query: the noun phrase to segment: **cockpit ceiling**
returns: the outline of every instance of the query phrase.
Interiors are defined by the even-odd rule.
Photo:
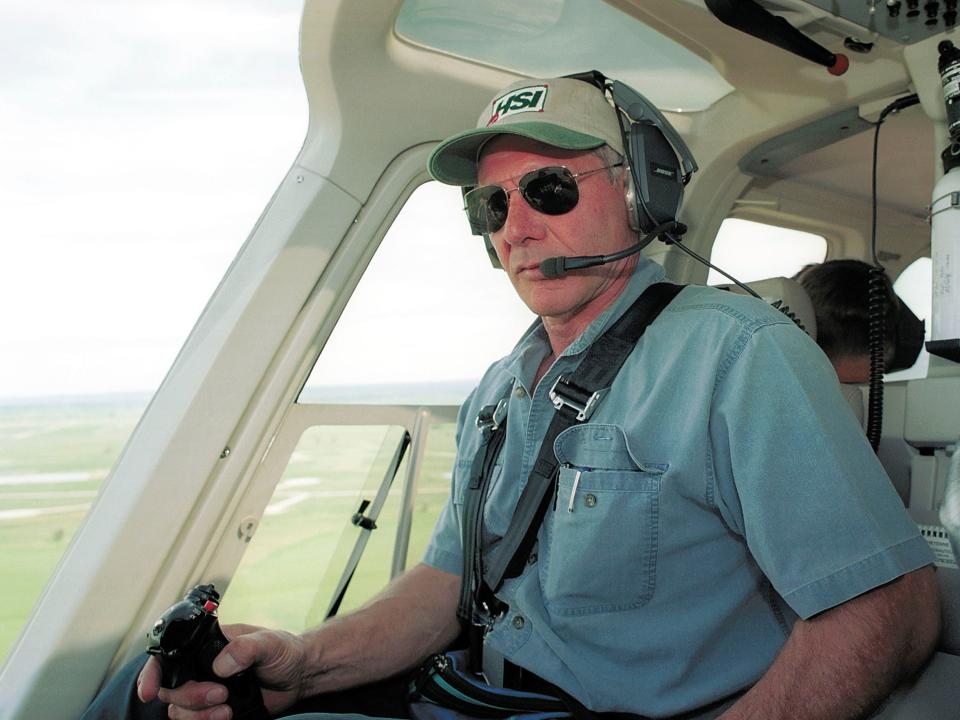
[[[881,127],[879,139],[877,192],[879,205],[920,217],[926,217],[934,183],[933,160],[935,156],[932,124],[919,107],[914,107],[888,118]],[[874,132],[872,128],[776,165],[766,164],[763,175],[780,180],[787,180],[818,188],[829,193],[870,202]]]
[[[395,24],[396,34],[406,42],[469,61],[533,77],[552,77],[595,69],[629,84],[647,96],[661,109],[681,112],[705,110],[732,91],[732,86],[705,60],[633,17],[601,0],[449,0],[404,0]]]

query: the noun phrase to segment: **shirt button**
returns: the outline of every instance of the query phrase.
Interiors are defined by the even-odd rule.
[[[519,630],[523,629],[524,625],[525,625],[525,621],[523,617],[519,615],[513,617],[512,623],[515,628]]]
[[[523,398],[527,395],[525,388],[521,385],[517,385],[514,390],[513,393],[516,398]]]
[[[528,565],[532,565],[536,563],[538,559],[538,556],[536,552],[532,552],[528,557],[527,562]]]
[[[589,508],[595,507],[597,503],[597,497],[592,494],[586,494],[584,501],[585,506]]]

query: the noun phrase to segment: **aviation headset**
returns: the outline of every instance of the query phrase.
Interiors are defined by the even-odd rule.
[[[639,233],[649,233],[660,225],[676,219],[682,202],[684,187],[698,167],[694,157],[682,138],[657,108],[638,92],[620,81],[612,81],[597,70],[564,76],[586,82],[596,87],[608,97],[619,119],[625,161],[629,170],[625,185],[625,198],[630,228]],[[488,235],[482,235],[493,266],[502,269]],[[651,234],[638,250],[653,240]],[[472,188],[463,188],[464,194]]]

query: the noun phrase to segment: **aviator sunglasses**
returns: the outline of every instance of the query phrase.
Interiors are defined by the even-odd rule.
[[[521,176],[515,188],[508,190],[498,185],[488,185],[472,189],[464,193],[465,208],[471,227],[476,234],[488,234],[498,231],[505,224],[508,213],[510,193],[518,191],[533,210],[548,215],[562,215],[576,208],[580,196],[577,179],[624,164],[620,162],[573,174],[568,168],[561,166],[550,166],[531,171]]]

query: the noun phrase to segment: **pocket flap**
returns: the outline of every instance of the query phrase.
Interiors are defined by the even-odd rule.
[[[582,468],[599,468],[613,470],[636,470],[641,468],[632,457],[623,430],[616,425],[602,424],[586,424],[571,427],[562,432],[555,440],[554,449],[556,456],[560,463]]]

